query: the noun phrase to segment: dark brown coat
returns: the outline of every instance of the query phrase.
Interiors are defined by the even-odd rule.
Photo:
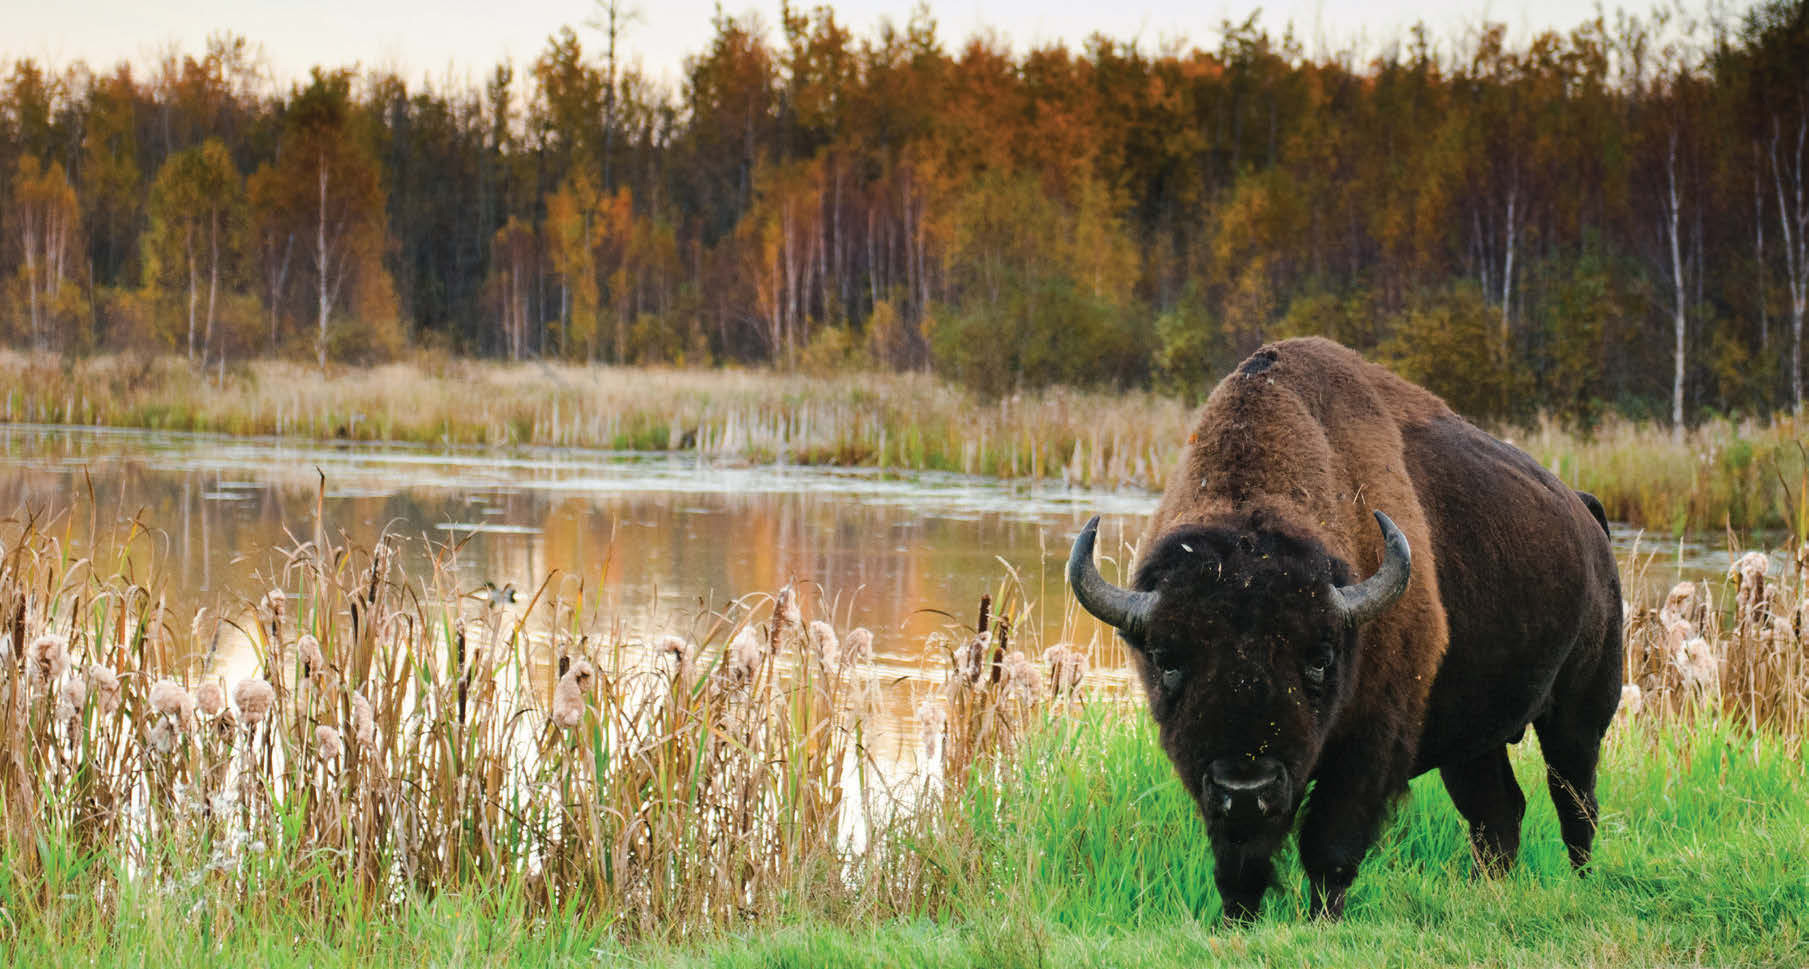
[[[1438,768],[1471,830],[1480,861],[1497,871],[1514,859],[1524,801],[1509,769],[1505,747],[1532,725],[1541,733],[1567,846],[1578,867],[1587,861],[1596,813],[1593,789],[1597,749],[1620,695],[1620,603],[1617,571],[1599,514],[1530,457],[1470,425],[1432,394],[1330,341],[1314,338],[1266,345],[1221,382],[1204,406],[1142,543],[1134,588],[1159,603],[1141,628],[1126,632],[1166,750],[1206,817],[1228,916],[1253,915],[1272,873],[1268,857],[1286,834],[1309,782],[1317,786],[1299,834],[1316,910],[1335,914],[1389,803],[1415,774]],[[1359,628],[1346,628],[1326,606],[1327,591],[1376,573],[1384,558],[1374,512],[1386,512],[1411,549],[1411,576],[1398,600]]]

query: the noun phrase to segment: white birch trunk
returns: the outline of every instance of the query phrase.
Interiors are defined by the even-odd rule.
[[[326,364],[328,319],[330,310],[329,281],[330,266],[328,255],[327,229],[328,172],[324,154],[318,162],[318,191],[319,207],[317,223],[317,299],[318,313],[317,354],[319,366],[324,369]]]
[[[1801,342],[1805,311],[1809,302],[1809,241],[1804,238],[1809,232],[1809,199],[1805,199],[1804,142],[1809,129],[1809,115],[1799,120],[1794,156],[1788,166],[1780,165],[1778,158],[1778,143],[1781,137],[1774,119],[1774,133],[1771,146],[1771,161],[1779,208],[1781,232],[1786,264],[1787,286],[1790,298],[1792,335],[1790,361],[1793,409],[1800,416],[1804,411],[1804,392],[1801,368]],[[1789,188],[1788,199],[1786,193],[1786,180]]]
[[[1681,441],[1683,430],[1683,413],[1686,353],[1685,283],[1679,235],[1680,203],[1676,172],[1677,134],[1674,130],[1670,139],[1666,163],[1667,182],[1666,209],[1673,281],[1674,367],[1672,417],[1674,440]]]

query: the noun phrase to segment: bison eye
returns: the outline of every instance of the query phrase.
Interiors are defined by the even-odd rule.
[[[1148,652],[1148,661],[1157,672],[1160,684],[1165,691],[1171,693],[1178,692],[1185,676],[1172,654],[1163,650],[1155,649]]]
[[[1180,669],[1162,669],[1160,676],[1163,688],[1170,693],[1174,693],[1180,690],[1184,676]]]
[[[1335,659],[1334,653],[1329,644],[1321,643],[1308,660],[1304,670],[1304,676],[1308,686],[1317,689],[1323,687]]]

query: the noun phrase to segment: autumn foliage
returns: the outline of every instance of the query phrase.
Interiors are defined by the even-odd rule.
[[[413,83],[390,72],[317,67],[305,81],[275,86],[245,40],[219,37],[201,57],[172,55],[144,71],[12,62],[0,83],[0,326],[14,345],[77,351],[125,347],[181,352],[203,364],[268,352],[310,359],[382,359],[413,343],[484,355],[637,363],[769,362],[783,368],[926,367],[993,395],[1052,382],[1150,386],[1191,396],[1263,339],[1326,333],[1390,363],[1472,415],[1503,420],[1547,412],[1588,423],[1607,411],[1680,420],[1801,407],[1801,334],[1809,276],[1809,32],[1802,3],[1770,2],[1719,20],[1597,15],[1569,31],[1514,38],[1494,24],[1442,42],[1419,29],[1367,57],[1305,50],[1248,22],[1223,24],[1211,46],[1148,48],[1103,37],[1018,52],[996,34],[951,45],[925,13],[857,37],[828,9],[781,8],[773,30],[754,17],[717,16],[673,91],[632,67],[632,26],[560,30],[521,74],[503,64],[478,88]]]

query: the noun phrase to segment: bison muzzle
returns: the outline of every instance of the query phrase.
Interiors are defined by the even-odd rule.
[[[1566,848],[1579,871],[1588,862],[1598,811],[1594,790],[1599,746],[1621,695],[1620,582],[1597,503],[1565,486],[1530,457],[1458,418],[1437,397],[1330,341],[1306,338],[1265,346],[1218,386],[1206,402],[1145,536],[1130,589],[1111,584],[1093,564],[1098,518],[1088,523],[1074,543],[1067,574],[1079,604],[1115,629],[1128,645],[1164,750],[1201,811],[1215,859],[1214,875],[1228,920],[1253,919],[1273,878],[1272,855],[1296,824],[1314,913],[1335,917],[1389,806],[1413,776],[1437,768],[1469,830],[1480,869],[1504,871],[1517,854],[1524,802],[1506,753],[1530,725],[1538,732]]]

